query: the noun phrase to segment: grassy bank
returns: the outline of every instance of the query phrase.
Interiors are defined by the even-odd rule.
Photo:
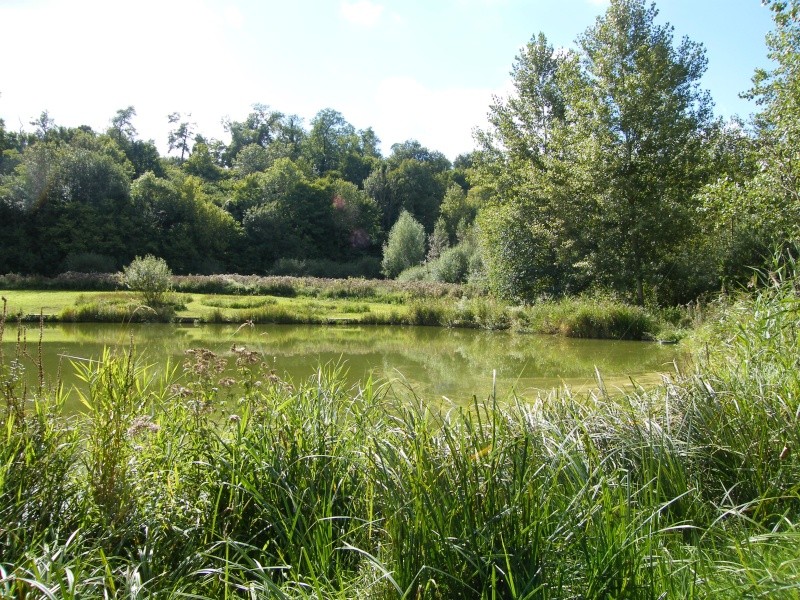
[[[210,323],[239,323],[421,325],[491,329],[502,329],[580,337],[623,339],[658,339],[679,337],[689,321],[688,311],[655,312],[604,298],[584,297],[545,302],[523,307],[512,306],[465,286],[442,284],[369,280],[339,280],[306,278],[222,275],[174,277],[174,290],[167,305],[151,308],[144,305],[136,293],[124,290],[104,291],[71,291],[51,289],[54,285],[37,289],[25,289],[31,281],[16,282],[16,289],[0,289],[0,294],[8,298],[10,314],[37,321],[41,313],[48,320],[71,322],[101,322],[194,321]]]
[[[800,391],[800,311],[793,274],[775,282],[730,307],[709,336],[713,343],[690,370],[658,388],[621,397],[557,395],[527,405],[512,398],[477,400],[468,408],[433,407],[409,393],[368,381],[348,390],[337,367],[325,368],[305,382],[284,382],[255,353],[240,347],[235,354],[238,387],[218,375],[223,358],[197,349],[186,356],[186,363],[155,379],[131,351],[108,352],[101,362],[78,366],[88,383],[83,418],[60,419],[57,391],[21,389],[19,364],[36,369],[35,351],[2,357],[3,434],[0,449],[0,594],[6,597],[121,598],[165,597],[392,598],[703,598],[794,597],[800,594],[800,564],[796,551],[800,513],[800,432],[796,423]]]

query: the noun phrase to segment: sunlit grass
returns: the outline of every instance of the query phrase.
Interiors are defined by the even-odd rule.
[[[82,294],[89,296],[101,296],[102,292],[45,291],[22,290],[0,290],[0,295],[8,299],[8,313],[12,318],[18,315],[37,315],[41,312],[48,315],[54,315],[59,313],[65,308],[75,305],[77,298]]]

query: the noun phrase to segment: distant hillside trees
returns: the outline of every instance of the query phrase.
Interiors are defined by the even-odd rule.
[[[447,158],[412,141],[397,145],[391,157],[384,159],[378,150],[379,140],[371,128],[357,130],[332,108],[320,111],[306,131],[300,119],[257,104],[244,121],[227,120],[226,127],[232,138],[228,144],[198,135],[187,114],[171,113],[169,143],[172,156],[160,156],[153,142],[138,140],[133,105],[117,111],[104,134],[85,127],[70,129],[57,126],[45,111],[33,122],[34,134],[11,134],[0,121],[0,142],[3,152],[0,167],[0,232],[2,239],[0,271],[52,275],[66,269],[116,271],[136,256],[149,254],[166,260],[177,273],[207,273],[229,271],[264,273],[295,268],[302,273],[375,276],[379,270],[383,243],[403,208],[410,210],[431,229],[453,172]],[[368,183],[387,174],[385,195]]]

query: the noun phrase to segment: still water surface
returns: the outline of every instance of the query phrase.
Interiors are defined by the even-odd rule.
[[[512,393],[528,397],[566,385],[576,390],[596,387],[595,368],[601,374],[607,387],[612,389],[636,383],[648,385],[659,381],[661,373],[671,372],[678,353],[674,347],[642,342],[567,339],[559,337],[474,330],[421,327],[259,325],[251,328],[223,325],[161,325],[55,324],[46,326],[43,335],[43,355],[46,374],[56,374],[59,364],[67,387],[76,383],[69,360],[97,358],[105,346],[127,348],[131,339],[148,364],[161,365],[169,358],[179,365],[183,363],[185,349],[193,347],[203,347],[230,357],[232,344],[258,351],[266,362],[282,377],[298,383],[312,376],[321,364],[344,363],[351,384],[355,384],[371,375],[383,381],[393,380],[397,389],[411,388],[417,396],[434,399],[444,396],[459,402],[490,396],[495,371],[498,397],[509,397]],[[3,346],[7,359],[13,351],[13,341],[7,329]],[[27,331],[31,354],[39,335],[37,328]],[[28,375],[35,377],[34,366],[27,360]]]

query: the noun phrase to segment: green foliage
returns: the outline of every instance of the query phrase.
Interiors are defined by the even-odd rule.
[[[427,264],[423,264],[410,267],[406,269],[396,276],[396,280],[399,282],[423,282],[432,281],[430,270]]]
[[[527,45],[514,65],[515,92],[508,100],[496,102],[490,114],[491,129],[480,136],[483,148],[477,157],[478,183],[492,190],[493,200],[483,211],[481,229],[490,286],[504,296],[530,300],[541,294],[584,289],[588,280],[612,287],[643,305],[646,291],[673,278],[673,256],[695,231],[693,196],[706,179],[704,145],[711,118],[709,97],[697,86],[706,64],[703,47],[687,40],[674,45],[670,26],[656,24],[656,7],[647,7],[643,0],[613,0],[606,13],[578,40],[578,52],[556,54],[542,34]]]
[[[254,147],[259,147],[264,150],[264,154],[269,163],[282,156],[296,161],[299,153],[299,145],[306,133],[298,126],[299,119],[294,116],[287,116],[277,111],[271,110],[269,106],[262,104],[255,104],[251,113],[241,122],[226,120],[224,124],[231,137],[231,141],[225,151],[223,161],[226,166],[235,166],[238,160],[244,165],[251,162],[251,158],[255,155]],[[242,158],[238,155],[247,147],[251,147]],[[280,156],[274,152],[280,148]],[[255,170],[264,170],[260,168]]]
[[[438,259],[441,255],[450,245],[447,233],[445,229],[445,223],[441,217],[437,221],[432,233],[428,235],[427,240],[428,251],[426,257],[426,262],[430,262]]]
[[[131,249],[137,246],[136,232],[143,229],[143,215],[135,210],[129,197],[130,165],[118,151],[82,134],[76,137],[74,145],[37,144],[24,154],[13,175],[3,179],[0,189],[0,204],[5,205],[5,210],[14,213],[14,221],[3,224],[9,231],[9,239],[19,241],[19,247],[9,266],[23,271],[53,274],[63,267],[65,258],[71,254],[97,253],[115,257],[119,262],[130,260]]]
[[[339,279],[356,278],[363,278],[374,279],[380,276],[381,262],[377,257],[366,256],[346,262],[341,262],[322,259],[308,259],[304,260],[292,259],[279,259],[271,266],[270,275],[275,276],[310,277]]]
[[[176,127],[168,132],[168,145],[169,151],[177,150],[181,152],[178,160],[181,165],[191,153],[191,142],[194,136],[194,131],[196,124],[187,120],[181,120],[190,118],[192,114],[182,115],[177,112],[168,115],[168,122]]]
[[[448,185],[451,165],[441,153],[432,152],[415,141],[411,140],[401,144],[393,144],[392,155],[384,162],[376,165],[363,183],[363,188],[381,209],[381,226],[386,232],[392,227],[403,210],[410,212],[425,228],[426,232],[431,232],[438,217],[442,200]]]
[[[183,163],[182,168],[187,173],[199,177],[208,182],[216,182],[226,177],[226,172],[219,167],[210,152],[207,144],[203,143],[195,143],[191,156]]]
[[[310,274],[380,275],[374,267],[376,254],[400,212],[386,205],[364,182],[369,174],[391,165],[392,204],[407,206],[432,226],[449,176],[450,164],[441,153],[428,151],[415,142],[398,145],[392,162],[383,161],[379,151],[379,140],[371,128],[357,131],[331,108],[319,112],[307,134],[300,118],[257,105],[244,121],[226,121],[232,139],[229,145],[196,134],[188,116],[171,114],[170,150],[177,153],[176,159],[162,159],[153,143],[136,139],[134,106],[118,110],[105,134],[96,134],[87,128],[69,129],[57,126],[45,111],[33,123],[36,134],[11,133],[0,125],[0,235],[6,243],[0,257],[0,272],[55,274],[61,269],[110,269],[128,263],[136,255],[152,254],[165,258],[176,273],[266,272],[281,258],[315,265]]]
[[[378,243],[381,237],[380,222],[380,210],[377,204],[366,192],[350,182],[341,180],[331,181],[332,195],[332,205],[334,233],[337,244],[337,253],[339,257],[357,256],[369,250]]]
[[[468,196],[460,185],[453,184],[448,187],[441,204],[440,209],[440,218],[442,220],[448,236],[448,241],[453,245],[458,239],[459,232],[465,231],[474,222],[477,212],[478,207],[475,202],[475,195]]]
[[[92,252],[87,252],[83,253],[72,253],[67,255],[64,261],[64,271],[72,271],[90,273],[111,273],[116,272],[117,268],[113,257]]]
[[[693,196],[705,180],[703,141],[710,123],[711,107],[709,94],[699,89],[699,81],[706,68],[705,51],[701,45],[685,39],[678,45],[673,44],[671,27],[656,24],[657,9],[646,6],[643,0],[622,0],[612,3],[605,16],[579,40],[590,87],[569,98],[568,115],[577,119],[566,131],[565,142],[573,139],[582,145],[581,168],[588,169],[592,179],[598,210],[593,234],[596,247],[593,258],[599,276],[612,283],[618,290],[632,294],[641,305],[644,301],[644,287],[668,276],[664,257],[691,234],[694,223]],[[583,108],[577,109],[579,102],[587,102]]]
[[[171,304],[150,305],[143,306],[137,302],[131,302],[129,298],[103,298],[96,301],[86,300],[79,297],[74,306],[65,307],[57,315],[57,320],[61,322],[88,323],[140,323],[153,322],[168,323],[174,320],[176,307]]]
[[[383,252],[382,271],[388,278],[394,278],[406,269],[422,262],[425,256],[425,233],[424,228],[410,213],[403,211],[389,233],[388,239]]]
[[[156,307],[165,304],[168,295],[172,288],[172,272],[165,260],[151,255],[141,257],[137,256],[128,266],[124,267],[122,279],[125,286],[140,293],[145,304],[152,307]]]
[[[266,149],[258,144],[248,144],[242,148],[240,152],[238,153],[234,162],[234,166],[240,177],[244,177],[253,173],[265,171],[270,165],[269,156]]]
[[[349,182],[360,185],[372,170],[373,163],[379,156],[377,149],[378,140],[371,129],[357,132],[353,126],[345,120],[342,114],[329,108],[319,111],[312,121],[310,130],[303,142],[302,153],[310,162],[318,175],[335,174]]]
[[[469,264],[469,257],[466,249],[462,246],[446,249],[436,262],[431,267],[432,276],[435,281],[439,281],[447,283],[465,283],[467,279]]]
[[[445,190],[443,171],[437,171],[433,164],[411,159],[405,159],[394,168],[390,170],[387,175],[390,192],[394,199],[393,204],[403,211],[407,211],[418,221],[423,225],[426,231],[432,231],[436,220]]]
[[[581,338],[618,339],[638,340],[655,338],[660,328],[657,318],[642,307],[628,305],[605,298],[584,297],[565,299],[553,302],[541,302],[525,308],[520,317],[531,330],[539,332]]]
[[[452,248],[448,248],[435,260],[428,263],[432,280],[445,283],[467,283],[473,274],[475,267],[475,260],[478,255],[478,248],[474,240],[470,237]]]
[[[156,254],[162,256],[179,272],[217,272],[224,269],[224,265],[232,260],[232,252],[242,235],[240,227],[228,213],[212,203],[208,196],[207,188],[202,179],[177,173],[170,179],[158,178],[152,173],[147,173],[133,182],[131,190],[133,201],[148,218],[148,226],[145,230],[149,248]]]
[[[492,202],[481,211],[478,218],[479,236],[483,259],[486,266],[488,287],[501,298],[520,300],[532,300],[542,295],[563,293],[573,286],[580,289],[582,281],[575,272],[575,265],[565,265],[559,255],[559,240],[555,229],[542,223],[541,214],[532,206],[527,203],[512,201],[503,203]]]

